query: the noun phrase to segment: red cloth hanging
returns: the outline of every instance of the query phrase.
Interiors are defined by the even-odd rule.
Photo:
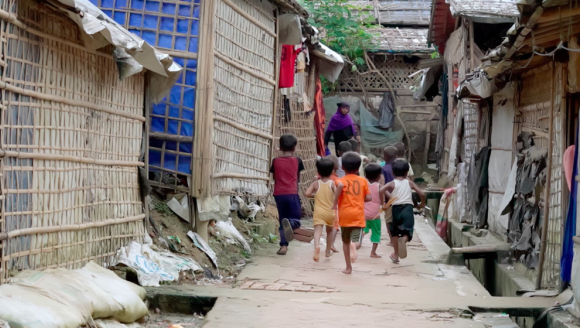
[[[279,88],[290,88],[294,86],[295,70],[296,57],[300,49],[296,50],[294,45],[283,45],[281,51],[280,75],[279,80]]]
[[[314,100],[314,107],[315,115],[314,120],[315,124],[317,147],[317,154],[323,158],[326,154],[324,143],[325,119],[325,111],[323,101],[323,96],[320,77],[317,77],[316,84],[316,90]]]

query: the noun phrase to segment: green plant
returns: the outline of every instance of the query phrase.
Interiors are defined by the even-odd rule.
[[[355,71],[363,67],[366,62],[364,58],[365,52],[374,49],[374,44],[375,36],[369,29],[375,20],[371,6],[358,6],[349,4],[349,0],[298,0],[310,12],[310,16],[308,20],[309,24],[315,27],[320,31],[322,42],[333,50],[346,57],[351,64],[351,70]],[[335,88],[329,84],[329,81],[323,81],[323,92],[327,92]]]
[[[171,209],[164,203],[159,203],[155,204],[155,210],[156,210],[166,216],[174,215]]]

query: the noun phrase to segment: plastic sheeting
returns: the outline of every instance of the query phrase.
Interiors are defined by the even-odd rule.
[[[94,4],[100,7],[105,14],[112,18],[118,24],[125,27],[130,32],[156,47],[173,51],[189,52],[194,54],[198,52],[198,40],[200,25],[199,20],[201,8],[199,0],[179,4],[167,2],[135,0],[130,2],[126,0],[89,0]],[[193,59],[174,57],[173,60],[183,68],[170,87],[169,94],[152,107],[150,132],[162,133],[190,137],[194,137],[194,114],[196,94],[197,70],[197,59]],[[193,142],[176,142],[150,138],[149,162],[151,166],[191,175],[191,155],[193,148]],[[150,85],[155,86],[162,85],[157,81],[153,81]],[[166,151],[162,151],[164,143]]]
[[[350,101],[351,109],[350,114],[356,125],[360,126],[360,131],[362,146],[366,148],[383,148],[401,141],[404,135],[403,131],[390,131],[379,128],[379,119],[375,118],[366,108],[358,98],[356,101]],[[336,112],[336,104],[343,101],[340,97],[328,97],[324,99],[324,105],[326,112],[326,117],[329,118]]]
[[[493,95],[492,127],[491,142],[492,149],[489,166],[489,188],[490,192],[488,217],[489,229],[500,234],[504,233],[508,227],[509,215],[501,215],[502,210],[501,206],[508,183],[512,166],[513,129],[514,113],[514,91],[513,84],[509,83],[500,91]],[[511,195],[507,195],[510,200],[513,195],[513,191]]]
[[[177,79],[181,73],[183,69],[172,60],[170,56],[159,51],[154,48],[156,44],[150,40],[144,40],[129,33],[122,25],[113,20],[105,19],[103,12],[88,0],[57,0],[63,5],[75,8],[81,11],[82,15],[78,13],[61,8],[71,19],[77,23],[86,34],[84,40],[86,45],[95,49],[111,44],[118,49],[122,49],[125,53],[132,57],[134,61],[123,60],[123,64],[132,66],[136,69],[130,70],[134,74],[140,72],[145,68],[153,72],[152,77],[154,80],[156,88],[150,94],[152,101],[157,102],[166,94]],[[121,74],[125,76],[129,75]]]

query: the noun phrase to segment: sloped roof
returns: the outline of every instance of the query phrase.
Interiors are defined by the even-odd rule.
[[[428,26],[430,21],[431,1],[427,0],[354,0],[348,2],[348,5],[367,11],[372,11],[377,24],[408,26]]]
[[[478,17],[482,22],[497,23],[502,21],[511,22],[515,21],[515,18],[519,16],[519,12],[517,8],[517,0],[448,0],[446,1],[450,6],[450,10],[453,16],[460,16],[472,18],[477,21]],[[489,18],[486,22],[485,18]]]
[[[370,32],[377,35],[376,40],[376,52],[407,53],[419,52],[428,53],[435,51],[434,47],[428,45],[427,39],[428,29],[394,28],[377,27],[379,26],[369,29]]]

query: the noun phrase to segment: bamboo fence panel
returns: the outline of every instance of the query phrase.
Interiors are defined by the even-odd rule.
[[[16,269],[77,268],[92,260],[103,265],[107,264],[118,249],[132,240],[140,240],[144,234],[143,217],[143,206],[139,192],[138,171],[143,129],[144,74],[138,74],[120,81],[116,65],[110,55],[83,48],[80,30],[76,24],[43,2],[37,0],[3,1],[2,9],[16,15],[18,19],[34,29],[53,37],[41,37],[4,20],[1,21],[2,82],[11,87],[2,90],[0,143],[5,156],[1,161],[2,187],[1,230],[2,250],[0,282],[5,282]]]
[[[403,89],[408,90],[413,84],[413,80],[408,76],[419,70],[419,63],[405,63],[402,56],[375,55],[373,61],[377,68],[389,82],[393,89]],[[389,91],[389,87],[379,75],[369,72],[364,72],[352,71],[349,69],[344,69],[339,78],[338,85],[338,89],[345,92],[352,91]]]
[[[284,112],[284,98],[280,97],[278,104],[277,115],[275,119],[274,136],[273,144],[278,146],[280,136],[284,134],[293,134],[298,140],[295,155],[301,158],[305,168],[300,177],[299,190],[302,206],[307,216],[311,216],[313,209],[309,198],[305,197],[305,192],[309,185],[315,180],[317,172],[316,167],[317,153],[316,138],[313,113],[304,111],[304,104],[298,101],[299,97],[294,95],[289,97],[291,121],[287,121]],[[296,74],[297,85],[300,84],[305,85],[306,78],[306,74]],[[273,158],[277,157],[282,154],[276,149],[273,153]],[[297,78],[301,76],[301,80]]]
[[[563,136],[562,123],[565,111],[561,108],[564,104],[560,95],[564,92],[562,78],[562,69],[558,66],[556,70],[554,97],[553,143],[550,194],[549,199],[549,209],[546,253],[543,267],[542,288],[556,288],[559,283],[560,264],[562,241],[562,226],[563,222],[562,213],[563,209],[562,158],[563,154],[562,141]],[[520,114],[517,120],[520,124],[519,131],[535,132],[534,142],[536,146],[548,148],[549,115],[551,110],[550,93],[550,88],[545,84],[552,80],[552,63],[549,64],[530,70],[522,74],[521,79],[522,80],[519,109]]]
[[[271,148],[274,93],[276,89],[275,60],[276,23],[273,11],[268,2],[253,0],[216,0],[215,5],[215,33],[214,84],[212,153],[213,159],[211,189],[213,194],[235,194],[246,193],[263,197],[268,194],[269,163]]]

